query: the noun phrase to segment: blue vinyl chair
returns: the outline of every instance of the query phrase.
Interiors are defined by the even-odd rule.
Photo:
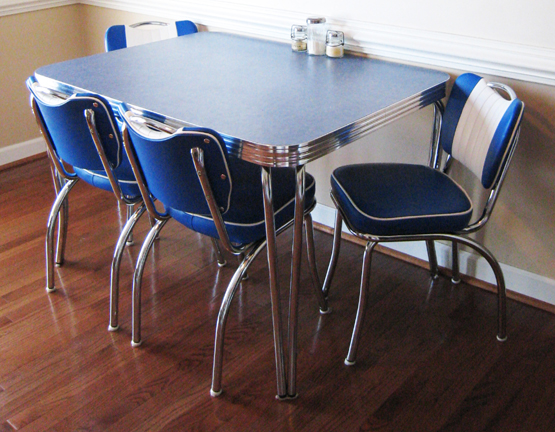
[[[444,115],[440,131],[433,139],[430,166],[392,163],[359,164],[340,167],[334,171],[331,180],[331,196],[338,209],[334,234],[334,245],[323,289],[327,297],[337,262],[340,245],[342,220],[354,235],[367,241],[364,255],[358,309],[348,354],[345,363],[354,365],[368,297],[372,251],[378,243],[423,240],[427,242],[433,276],[437,276],[437,262],[433,240],[447,240],[453,244],[453,282],[459,279],[457,244],[461,243],[475,250],[488,261],[496,277],[498,292],[498,341],[506,341],[506,303],[505,284],[501,268],[491,252],[475,241],[463,236],[482,228],[489,219],[517,144],[524,107],[512,89],[500,83],[488,83],[479,76],[468,73],[460,76],[454,84]],[[477,176],[483,189],[490,193],[483,209],[475,209],[466,191],[447,175],[455,159]],[[479,216],[471,223],[473,212]],[[501,96],[498,91],[503,91],[509,99]]]
[[[236,158],[228,157],[227,148],[221,136],[213,130],[201,128],[186,128],[174,130],[156,120],[138,116],[128,111],[124,113],[123,140],[149,213],[156,223],[145,239],[138,258],[134,276],[133,295],[133,328],[132,345],[141,345],[141,282],[143,270],[153,240],[170,218],[199,233],[218,239],[226,250],[242,259],[226,290],[219,313],[216,330],[211,395],[216,396],[222,392],[221,382],[225,325],[232,300],[243,276],[257,255],[266,247],[266,236],[260,167]],[[276,230],[278,234],[293,224],[295,199],[296,178],[294,169],[271,169]],[[321,312],[328,309],[318,282],[314,256],[311,210],[316,206],[314,177],[306,174],[305,223],[309,261]],[[279,293],[272,292],[272,307],[276,353],[281,349],[281,344],[276,336],[281,334],[280,326]],[[164,207],[164,212],[157,211],[151,197],[156,198]]]
[[[120,132],[110,104],[102,97],[91,93],[69,95],[41,86],[33,76],[26,81],[31,95],[31,104],[37,123],[46,142],[48,155],[50,159],[56,194],[56,198],[51,209],[47,224],[46,245],[46,288],[48,292],[55,291],[54,276],[54,261],[59,267],[63,264],[67,230],[68,202],[68,194],[80,179],[94,186],[107,191],[113,191],[119,203],[127,207],[127,221],[120,235],[115,248],[111,271],[110,319],[109,330],[116,330],[118,326],[119,269],[125,242],[131,243],[132,229],[145,210],[143,203],[134,211],[134,206],[143,201],[128,159],[124,151]],[[58,221],[58,237],[56,259],[54,257],[54,232],[57,219]]]
[[[167,23],[159,21],[153,21],[141,22],[127,26],[125,25],[115,25],[108,28],[105,34],[105,47],[107,52],[129,47],[185,35],[198,32],[197,26],[192,22],[188,20]]]

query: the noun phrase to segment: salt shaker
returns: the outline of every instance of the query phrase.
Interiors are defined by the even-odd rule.
[[[325,43],[326,39],[326,31],[327,29],[326,18],[317,17],[315,18],[307,18],[307,51],[309,55],[324,55],[326,52],[326,47]]]
[[[295,51],[303,52],[307,50],[307,27],[300,25],[292,25],[291,30],[292,50]]]
[[[326,56],[334,58],[339,58],[343,57],[344,53],[344,33],[340,31],[328,30],[326,37]]]

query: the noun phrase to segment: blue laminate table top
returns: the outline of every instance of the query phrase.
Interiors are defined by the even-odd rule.
[[[34,73],[39,82],[70,92],[86,91],[101,94],[116,104],[124,102],[138,109],[163,116],[170,123],[186,126],[200,126],[214,129],[224,136],[231,152],[240,157],[262,165],[287,166],[304,164],[338,148],[405,114],[444,98],[448,75],[440,71],[349,55],[337,60],[292,51],[289,44],[223,33],[201,32],[194,34],[41,67]]]

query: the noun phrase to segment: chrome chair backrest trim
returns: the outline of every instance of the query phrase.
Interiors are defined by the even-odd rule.
[[[143,198],[143,201],[150,216],[151,217],[156,220],[161,221],[169,219],[171,217],[166,213],[161,213],[157,210],[152,197],[146,186],[146,183],[138,163],[134,152],[130,143],[129,133],[127,124],[124,121],[122,128],[122,132],[124,148],[127,154],[140,191]]]
[[[227,251],[235,255],[239,255],[247,250],[251,246],[250,244],[239,247],[233,245],[230,240],[223,220],[222,213],[217,203],[205,169],[204,158],[204,153],[202,149],[196,147],[191,149],[191,157],[202,189],[214,223],[222,244]],[[124,146],[127,153],[134,173],[137,179],[138,185],[149,213],[152,217],[158,220],[164,220],[171,217],[166,213],[160,213],[155,206],[147,186],[129,136],[129,126],[125,122],[122,130]],[[142,117],[127,112],[124,116],[126,120],[143,125],[169,135],[179,132],[184,135],[190,134],[203,135],[212,140],[217,142],[218,138],[213,135],[206,132],[197,131],[193,132],[176,130],[170,126],[166,125],[155,120]]]
[[[168,23],[167,22],[157,21],[143,21],[145,22],[140,22],[129,25],[129,27],[134,28],[135,28],[147,25],[167,26],[168,26]]]
[[[211,186],[207,175],[204,163],[204,153],[202,149],[196,147],[190,150],[193,162],[197,171],[197,175],[203,191],[219,236],[220,237],[220,241],[226,250],[236,255],[240,254],[250,247],[250,244],[239,248],[232,245],[230,240],[223,220],[221,212],[218,206]]]
[[[119,130],[112,120],[109,114],[111,108],[105,104],[102,100],[91,95],[82,96],[74,94],[72,95],[67,95],[55,90],[44,87],[35,82],[31,84],[32,89],[31,94],[31,107],[40,130],[46,142],[49,156],[51,160],[60,176],[67,180],[77,178],[76,174],[68,172],[65,168],[62,160],[58,154],[52,141],[46,125],[40,111],[34,92],[61,99],[59,104],[52,104],[42,98],[40,102],[50,106],[61,106],[69,102],[79,100],[90,100],[94,104],[98,104],[105,111],[111,127],[113,138],[118,142],[117,160],[115,164],[111,163],[106,155],[105,148],[95,123],[95,112],[91,109],[86,109],[83,113],[92,139],[111,186],[117,199],[124,204],[133,204],[137,200],[132,200],[124,195],[113,170],[121,163],[121,151],[122,145]]]

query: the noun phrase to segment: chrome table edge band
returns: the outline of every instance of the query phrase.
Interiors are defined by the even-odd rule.
[[[283,145],[275,145],[260,143],[254,143],[226,135],[219,130],[226,143],[230,155],[234,156],[261,166],[278,167],[290,167],[303,165],[317,159],[369,134],[375,130],[444,98],[446,93],[446,81],[445,81],[420,93],[400,101],[315,140],[299,144]],[[164,119],[164,122],[175,128],[186,127],[198,127],[199,125],[186,123],[182,120],[168,117],[161,113],[157,113],[130,105],[131,108],[139,114],[152,115]],[[41,76],[37,74],[36,78],[42,83],[52,88],[69,94],[88,91]],[[103,95],[117,109],[122,101],[117,101]]]

